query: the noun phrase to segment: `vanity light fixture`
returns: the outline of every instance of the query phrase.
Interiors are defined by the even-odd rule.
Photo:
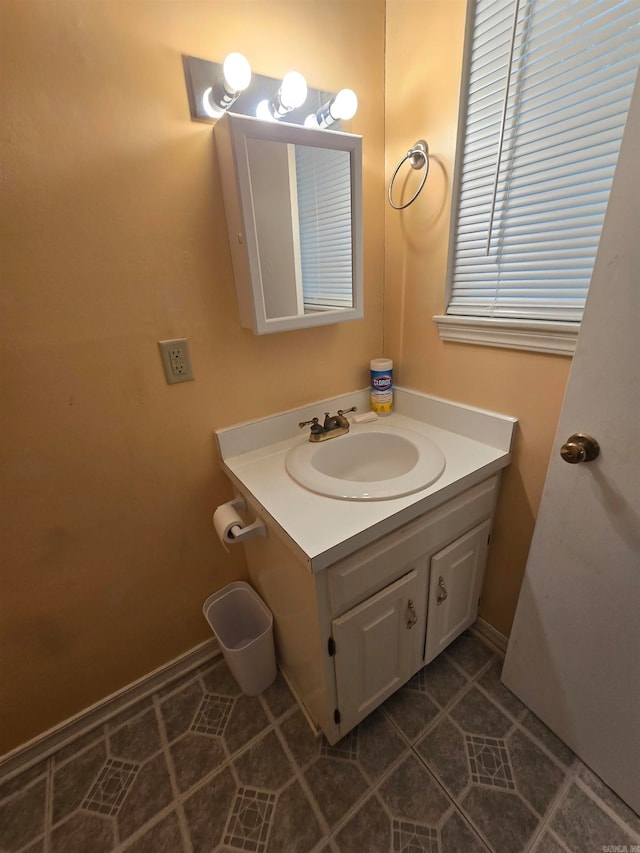
[[[249,86],[251,79],[251,68],[247,59],[240,53],[234,52],[227,55],[222,66],[222,73],[212,86],[205,89],[202,98],[202,107],[207,116],[213,118],[218,118],[231,107],[243,91]]]
[[[191,120],[214,124],[225,114],[230,113],[263,119],[273,122],[280,120],[288,124],[303,125],[308,114],[314,128],[332,127],[342,117],[352,116],[358,101],[350,89],[337,93],[324,89],[308,88],[305,79],[301,73],[293,71],[281,78],[268,76],[254,72],[245,57],[238,53],[231,53],[221,63],[186,55],[182,56]],[[334,129],[341,128],[339,122]]]
[[[271,120],[277,120],[284,117],[293,110],[301,106],[306,100],[308,91],[306,80],[301,73],[293,71],[286,74],[279,88],[270,98],[260,101],[256,109],[256,117]]]
[[[358,100],[354,91],[350,89],[341,89],[334,97],[329,100],[314,114],[310,114],[305,121],[305,126],[310,127],[328,128],[338,121],[351,119],[355,115],[358,105]]]

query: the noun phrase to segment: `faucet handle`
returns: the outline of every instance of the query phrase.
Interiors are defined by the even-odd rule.
[[[337,414],[341,416],[343,416],[348,413],[357,411],[357,407],[356,406],[352,406],[352,407],[346,410],[338,410]]]
[[[299,428],[303,428],[308,425],[314,426],[318,425],[319,421],[318,417],[314,417],[313,419],[307,421],[299,422]]]

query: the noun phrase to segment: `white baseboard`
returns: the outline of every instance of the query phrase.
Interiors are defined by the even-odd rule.
[[[481,617],[478,617],[470,629],[480,636],[484,640],[494,647],[503,657],[506,653],[508,642],[508,638],[500,632],[493,626]]]
[[[5,778],[25,770],[46,758],[75,739],[80,734],[103,723],[115,714],[129,707],[160,689],[173,680],[185,674],[221,654],[217,641],[213,638],[204,642],[185,653],[61,723],[14,750],[0,757],[0,778]]]

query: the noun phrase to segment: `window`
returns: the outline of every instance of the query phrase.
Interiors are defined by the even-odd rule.
[[[436,317],[442,338],[570,354],[573,350],[586,297],[640,55],[640,0],[478,0],[470,5],[463,91],[466,114],[461,120],[448,280],[449,300],[446,317]]]

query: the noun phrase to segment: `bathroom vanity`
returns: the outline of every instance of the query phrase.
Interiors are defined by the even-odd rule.
[[[299,485],[286,471],[286,456],[309,437],[298,429],[298,423],[325,412],[357,405],[359,412],[368,410],[368,393],[363,391],[217,432],[223,468],[247,504],[248,519],[257,515],[266,523],[267,535],[244,542],[251,581],[273,612],[278,664],[312,723],[334,744],[475,621],[502,469],[509,463],[515,419],[478,410],[403,389],[395,389],[394,414],[380,420],[385,430],[419,434],[438,445],[447,462],[438,479],[426,488],[383,500],[344,500],[315,493]],[[371,425],[351,424],[353,435]]]

